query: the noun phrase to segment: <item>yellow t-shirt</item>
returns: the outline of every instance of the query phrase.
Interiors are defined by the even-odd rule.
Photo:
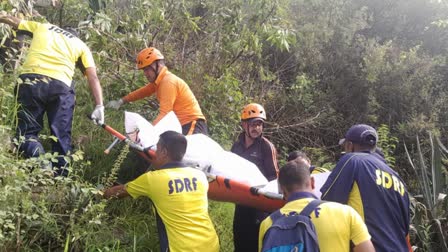
[[[312,167],[312,170],[310,167],[311,173],[312,174],[318,174],[322,173],[329,172],[329,170],[321,167]]]
[[[208,187],[208,182],[203,172],[199,170],[188,167],[175,168],[182,165],[178,163],[170,166],[156,171],[147,172],[126,185],[127,192],[134,198],[141,196],[146,196],[152,199],[158,215],[162,221],[162,228],[158,226],[161,243],[162,251],[166,250],[163,243],[164,237],[167,237],[169,250],[170,252],[184,251],[199,252],[208,251],[212,252],[219,251],[219,243],[217,235],[208,213],[208,201],[207,197]],[[165,230],[166,234],[160,233],[161,230]]]
[[[331,202],[324,202],[316,208],[311,215],[311,219],[315,227],[321,252],[350,252],[350,241],[357,245],[363,242],[371,239],[366,226],[357,212],[349,206]],[[310,202],[315,199],[311,197],[307,197],[289,202],[282,208],[280,210],[282,214],[288,213],[292,211],[300,212]],[[272,220],[269,216],[261,223],[259,235],[259,251],[261,251],[263,238],[265,233],[272,224]]]
[[[26,58],[22,68],[21,73],[40,74],[59,80],[70,86],[74,74],[75,64],[79,61],[81,69],[84,68],[95,67],[94,60],[90,50],[85,43],[75,36],[68,32],[54,25],[47,23],[41,23],[32,21],[22,20],[19,25],[18,29],[24,31],[32,33],[33,38]]]

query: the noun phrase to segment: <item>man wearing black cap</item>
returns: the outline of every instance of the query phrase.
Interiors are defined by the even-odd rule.
[[[237,141],[232,146],[231,151],[255,164],[268,181],[277,179],[278,172],[277,155],[274,145],[262,135],[266,113],[264,109],[260,104],[254,103],[250,103],[244,107],[241,116],[241,124],[243,131],[239,136]],[[235,210],[233,226],[234,244],[234,251],[254,252],[258,251],[258,234],[260,224],[269,214],[253,208],[240,205],[236,205]]]
[[[363,124],[358,124],[351,127],[340,142],[346,153],[341,158],[321,189],[323,200],[334,201],[352,206],[361,216],[364,220],[372,237],[372,241],[377,251],[396,251],[400,252],[411,251],[408,238],[410,218],[409,207],[410,203],[408,193],[405,184],[396,172],[386,164],[385,160],[375,152],[378,139],[377,131],[370,126]]]

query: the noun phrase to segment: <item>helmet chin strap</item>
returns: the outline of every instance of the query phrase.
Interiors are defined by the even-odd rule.
[[[156,63],[156,67],[154,68],[153,68],[151,63],[150,67],[154,70],[155,74],[155,78],[154,82],[156,80],[159,75],[159,65],[157,61],[154,63]]]
[[[156,78],[157,78],[159,74],[159,65],[157,60],[156,62],[156,70],[155,68]]]
[[[245,136],[249,138],[252,138],[248,132],[249,131],[249,127],[247,122],[242,122],[242,125]]]

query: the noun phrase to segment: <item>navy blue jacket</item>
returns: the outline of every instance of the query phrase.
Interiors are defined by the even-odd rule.
[[[333,201],[352,206],[364,219],[377,252],[384,252],[388,251],[405,252],[409,251],[406,240],[409,231],[410,217],[410,202],[408,193],[405,184],[396,172],[387,165],[384,159],[374,153],[362,152],[346,153],[339,161],[326,182],[321,189],[323,200]]]

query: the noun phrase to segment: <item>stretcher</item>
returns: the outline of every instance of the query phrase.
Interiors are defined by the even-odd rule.
[[[188,146],[184,161],[193,167],[202,170],[208,178],[209,184],[208,196],[210,200],[225,202],[229,202],[256,208],[263,211],[270,212],[277,210],[285,204],[282,194],[262,190],[267,181],[253,164],[246,160],[232,153],[224,151],[219,145],[206,136],[202,135],[194,135],[192,136],[187,136]],[[123,142],[145,159],[149,164],[155,156],[154,144],[158,142],[158,136],[166,130],[171,130],[180,131],[180,123],[178,127],[166,122],[174,119],[172,114],[165,120],[161,120],[158,127],[154,127],[146,121],[142,121],[135,113],[126,112],[127,119],[125,123],[126,132],[134,132],[131,134],[123,134],[106,124],[100,126],[114,137],[113,142],[105,149],[104,153],[109,154],[112,148],[117,144]],[[226,167],[226,173],[213,168],[225,166],[230,161],[238,166],[245,167],[246,174],[243,172],[236,172],[238,168],[234,167]],[[204,147],[206,151],[194,151]],[[138,123],[134,124],[129,124],[129,120]],[[239,179],[240,176],[246,179]],[[204,145],[204,142],[209,143]]]
[[[230,202],[242,205],[253,207],[266,212],[272,212],[282,207],[286,203],[283,198],[283,194],[268,192],[264,192],[259,188],[250,186],[246,183],[234,180],[221,176],[215,176],[208,173],[209,185],[208,197],[214,201]]]

